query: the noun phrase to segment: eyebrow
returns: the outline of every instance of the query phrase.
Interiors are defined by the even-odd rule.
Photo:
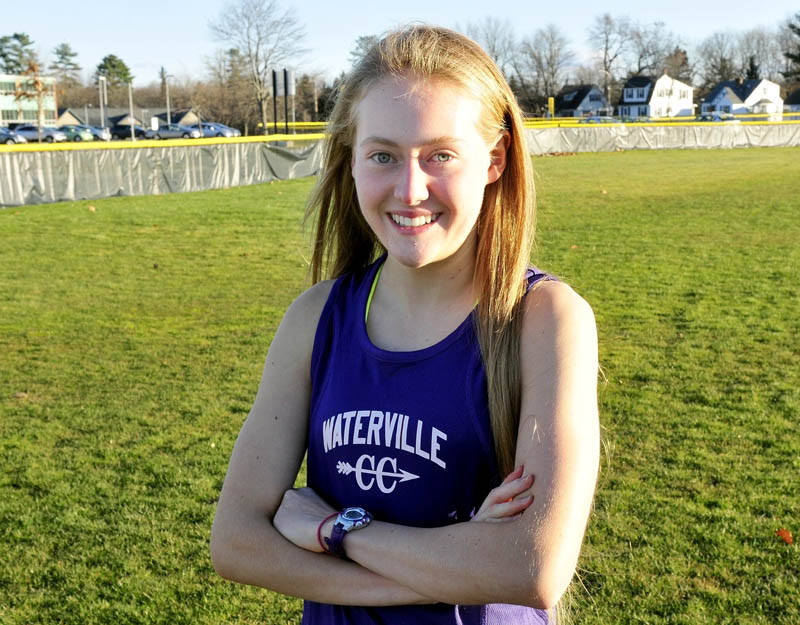
[[[391,147],[399,147],[398,143],[390,139],[378,136],[368,136],[358,145],[361,146],[368,143],[375,143]],[[428,146],[443,143],[457,143],[462,144],[464,141],[455,137],[445,136],[439,136],[423,142],[421,146]]]

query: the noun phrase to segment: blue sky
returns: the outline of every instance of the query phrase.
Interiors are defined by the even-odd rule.
[[[483,1],[433,2],[429,0],[406,0],[402,3],[343,0],[284,0],[283,6],[295,6],[298,19],[306,25],[308,53],[299,66],[300,71],[321,72],[330,78],[346,68],[349,53],[357,36],[379,33],[400,23],[421,21],[453,27],[490,16],[510,20],[518,37],[530,34],[548,23],[556,24],[570,40],[573,51],[579,56],[586,55],[586,32],[594,17],[602,12],[628,16],[643,23],[663,21],[689,48],[716,31],[741,31],[757,26],[773,28],[780,22],[800,11],[800,0],[770,0],[754,9],[751,1],[699,2],[682,9],[678,3],[653,1],[636,6],[618,0],[533,3],[514,0],[497,3]],[[205,72],[205,62],[222,44],[214,41],[207,25],[226,7],[226,0],[196,0],[190,3],[160,2],[149,0],[115,3],[87,0],[69,5],[69,11],[61,1],[38,0],[30,5],[21,1],[3,0],[1,35],[22,31],[31,36],[45,60],[50,61],[55,45],[67,41],[78,54],[78,61],[88,76],[106,54],[116,54],[133,70],[135,87],[156,80],[161,65],[177,79],[202,76]]]

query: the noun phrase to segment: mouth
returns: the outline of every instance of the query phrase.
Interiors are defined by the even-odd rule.
[[[422,216],[412,217],[408,217],[390,212],[389,216],[396,224],[402,227],[419,227],[433,223],[437,221],[440,215],[441,214],[429,214]]]

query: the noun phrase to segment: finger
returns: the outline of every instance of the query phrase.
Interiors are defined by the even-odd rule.
[[[523,467],[519,466],[507,475],[501,484],[505,484],[518,478],[522,476]]]
[[[531,487],[535,478],[532,474],[527,476],[517,478],[507,483],[502,484],[491,491],[487,497],[487,501],[491,503],[499,503],[515,497]]]
[[[484,515],[484,520],[498,520],[510,518],[520,514],[531,505],[533,501],[533,497],[529,495],[508,502],[495,504],[485,510]]]

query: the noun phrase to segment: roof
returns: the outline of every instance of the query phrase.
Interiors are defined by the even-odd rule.
[[[742,80],[734,80],[724,81],[717,84],[706,97],[704,101],[709,102],[717,98],[721,93],[727,89],[731,91],[738,98],[740,102],[744,102],[763,80],[760,79]],[[730,93],[726,94],[730,97]]]
[[[647,99],[643,100],[636,98],[630,100],[626,99],[626,89],[640,89],[653,86],[656,80],[652,77],[639,75],[630,77],[624,84],[623,87],[618,105],[641,105],[648,104],[652,96],[652,87],[647,95]]]
[[[642,75],[637,75],[628,78],[623,87],[624,88],[642,88],[652,84],[655,82],[655,79],[651,77]]]
[[[586,97],[593,89],[600,89],[595,84],[581,84],[579,85],[565,85],[556,96],[554,104],[556,111],[576,108]]]

